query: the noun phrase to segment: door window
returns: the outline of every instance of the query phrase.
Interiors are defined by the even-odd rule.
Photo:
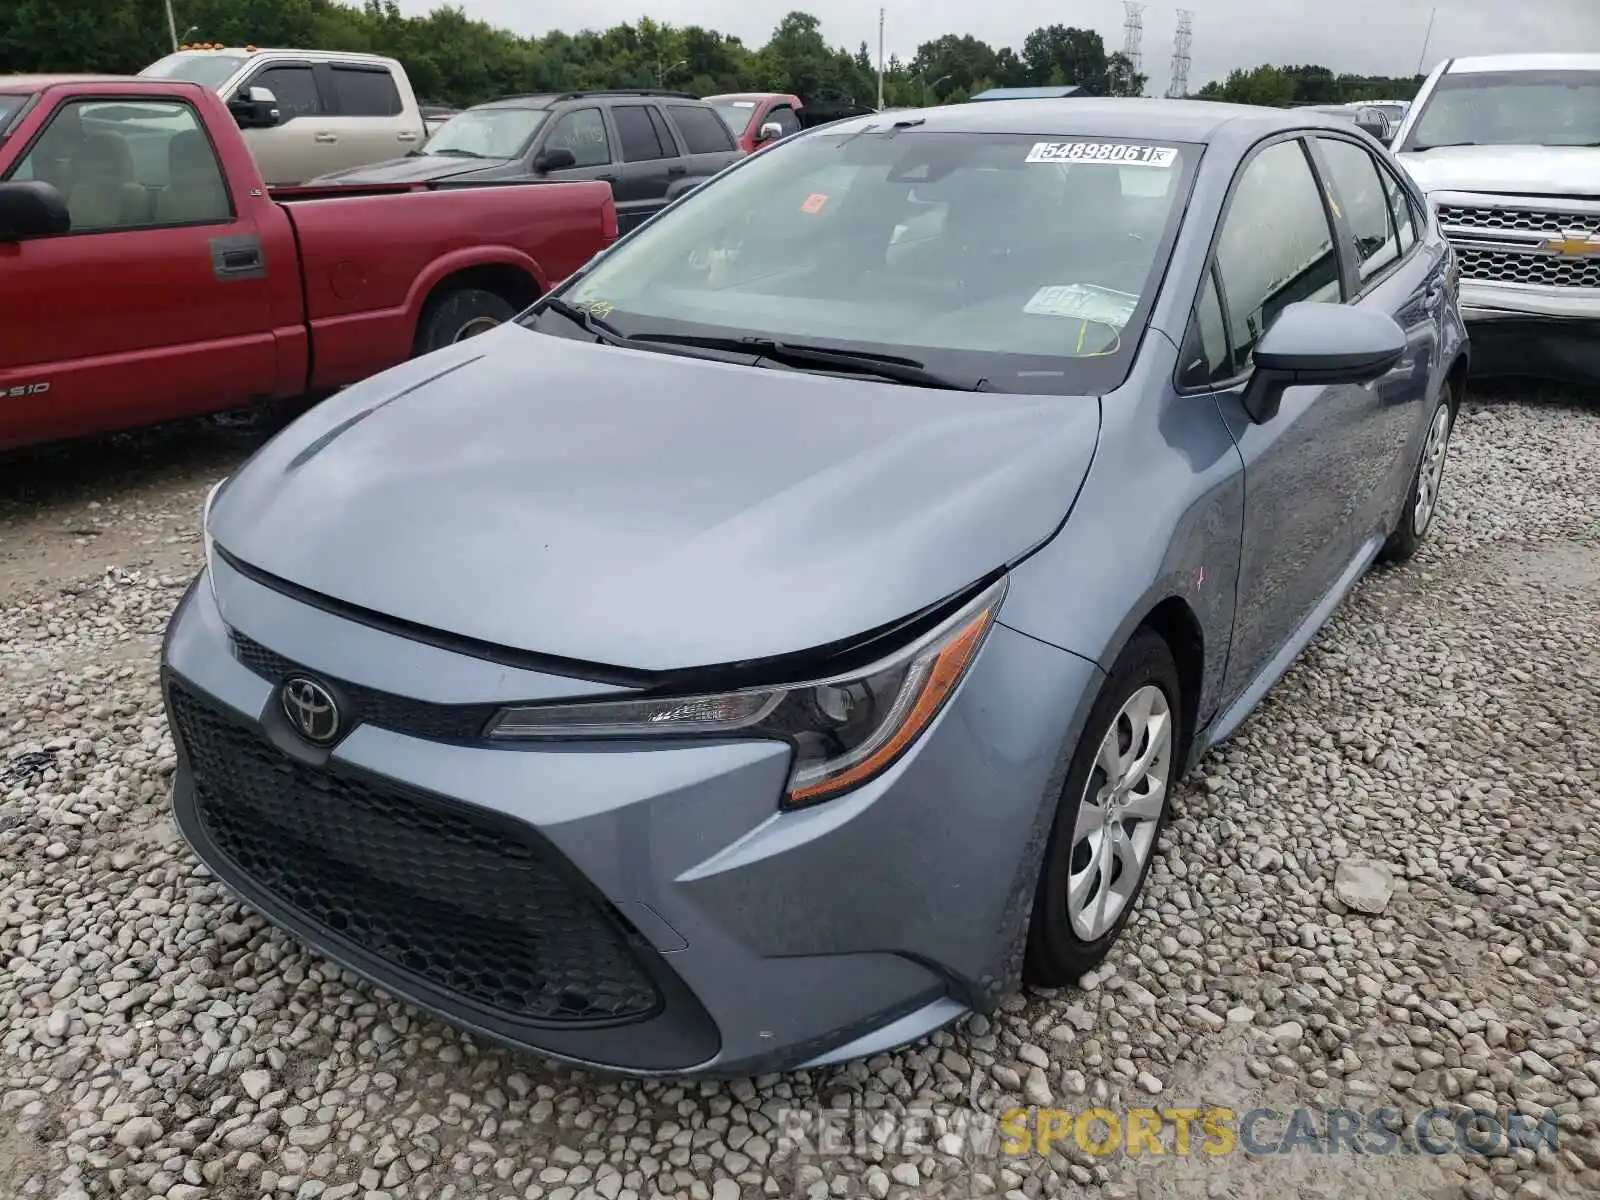
[[[1353,235],[1358,261],[1358,276],[1367,280],[1399,259],[1400,251],[1390,206],[1376,162],[1367,150],[1353,143],[1329,138],[1317,138],[1318,145],[1328,169],[1335,195]]]
[[[403,106],[397,86],[388,69],[376,70],[335,65],[332,69],[334,89],[341,116],[388,118],[400,115]]]
[[[564,114],[551,130],[545,148],[567,148],[574,154],[576,167],[592,167],[610,163],[612,156],[606,129],[600,109],[591,107],[577,109]]]
[[[1179,383],[1185,387],[1200,387],[1224,382],[1234,374],[1231,360],[1215,273],[1208,271],[1185,338],[1180,360]]]
[[[656,129],[651,121],[647,107],[642,105],[620,105],[612,108],[612,116],[618,133],[623,162],[651,161],[669,156],[658,138]]]
[[[736,149],[726,125],[709,106],[679,105],[668,105],[670,117],[680,133],[688,154],[720,153]]]
[[[661,113],[654,105],[646,106],[650,121],[660,144],[663,148],[667,157],[677,157],[680,152],[678,142],[666,123],[665,119]]]
[[[1297,139],[1272,144],[1250,160],[1239,179],[1221,228],[1216,255],[1230,350],[1229,377],[1247,370],[1257,341],[1285,307],[1299,301],[1338,302],[1342,299],[1339,267],[1329,215],[1303,146]]]
[[[215,151],[195,111],[184,102],[132,100],[80,101],[64,104],[10,174],[12,179],[38,179],[55,184],[67,203],[73,233],[107,232],[121,229],[231,222],[234,214]]]
[[[324,109],[311,66],[269,66],[249,80],[247,86],[260,86],[273,92],[282,122],[287,122],[298,117],[324,115]]]

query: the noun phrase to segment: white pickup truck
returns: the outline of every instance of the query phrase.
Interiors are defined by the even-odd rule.
[[[294,186],[320,176],[402,156],[421,145],[426,136],[423,116],[404,68],[393,59],[362,53],[209,46],[179,50],[144,69],[140,75],[196,83],[216,91],[227,102],[266,102],[276,107],[280,116],[271,126],[243,129],[246,145],[269,187]]]
[[[1502,55],[1446,60],[1426,80],[1391,145],[1398,159],[1426,193],[1460,262],[1462,311],[1470,328],[1474,375],[1527,375],[1584,383],[1600,381],[1600,53]]]

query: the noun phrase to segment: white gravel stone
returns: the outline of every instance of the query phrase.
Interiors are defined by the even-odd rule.
[[[166,810],[174,756],[153,664],[163,622],[199,563],[199,500],[248,446],[193,441],[195,461],[118,449],[102,472],[36,467],[51,486],[19,490],[0,478],[0,1104],[0,1155],[22,1148],[17,1198],[206,1200],[626,1200],[1006,1194],[1052,1200],[1111,1182],[1112,1161],[1028,1158],[978,1166],[986,1187],[945,1186],[957,1141],[935,1128],[909,1151],[888,1140],[866,1157],[797,1158],[783,1136],[782,1113],[840,1103],[886,1115],[946,1105],[993,1114],[1017,1105],[1198,1107],[1217,1095],[1233,1106],[1554,1108],[1563,1124],[1558,1155],[1523,1150],[1449,1167],[1455,1192],[1420,1174],[1431,1156],[1391,1156],[1381,1188],[1353,1178],[1342,1188],[1268,1175],[1257,1194],[1512,1197],[1600,1196],[1600,688],[1600,525],[1600,422],[1595,413],[1535,403],[1470,407],[1459,425],[1434,534],[1413,564],[1371,572],[1250,721],[1174,793],[1172,816],[1136,914],[1110,958],[1078,987],[1022,994],[922,1044],[839,1068],[726,1082],[615,1081],[482,1045],[357,981],[269,926],[193,862]],[[60,531],[93,525],[104,533],[64,547]]]

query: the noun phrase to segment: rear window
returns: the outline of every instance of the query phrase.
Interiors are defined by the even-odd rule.
[[[387,69],[369,69],[335,65],[332,71],[335,92],[341,115],[363,117],[390,117],[399,115],[402,110],[402,101],[393,77]]]
[[[206,52],[180,52],[161,59],[140,72],[141,76],[170,79],[195,83],[213,89],[221,87],[249,60],[244,56]]]
[[[709,106],[669,105],[668,110],[671,119],[680,133],[688,154],[719,153],[735,149],[735,145],[726,126]]]
[[[1199,149],[1191,146],[921,131],[897,135],[812,133],[745,161],[619,243],[575,281],[565,298],[594,306],[624,333],[666,333],[718,337],[762,336],[909,357],[952,376],[984,380],[1000,391],[1075,394],[1107,390],[1125,375],[1182,211]]]

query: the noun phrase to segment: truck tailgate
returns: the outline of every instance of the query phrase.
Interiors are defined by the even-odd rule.
[[[519,272],[524,291],[536,295],[568,275],[616,238],[616,219],[610,186],[604,182],[534,183],[435,186],[323,187],[274,190],[272,197],[290,218],[299,244],[312,346],[314,387],[323,388],[354,382],[408,358],[425,301],[461,271],[480,271],[485,279],[510,271]]]

